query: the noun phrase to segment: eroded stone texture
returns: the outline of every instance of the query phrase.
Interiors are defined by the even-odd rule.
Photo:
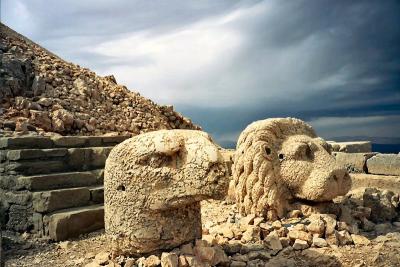
[[[189,130],[162,130],[139,135],[127,140],[115,147],[111,152],[106,162],[104,183],[105,193],[105,228],[113,243],[113,246],[117,253],[130,254],[136,254],[171,248],[195,239],[201,237],[201,228],[200,201],[209,198],[223,198],[226,193],[228,182],[226,165],[222,156],[208,135],[204,132]]]
[[[239,210],[243,214],[249,214],[253,213],[270,219],[274,219],[284,216],[292,202],[301,202],[305,200],[309,203],[329,201],[337,196],[346,194],[351,185],[350,177],[344,168],[337,166],[335,159],[331,154],[329,145],[322,139],[317,137],[312,127],[300,120],[292,118],[275,118],[252,122],[241,134],[238,141],[233,170],[233,179],[231,183]]]

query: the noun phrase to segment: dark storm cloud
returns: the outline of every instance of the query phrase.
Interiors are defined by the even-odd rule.
[[[240,131],[251,121],[268,117],[294,116],[310,121],[324,137],[360,135],[367,136],[398,136],[400,122],[396,124],[400,110],[400,26],[400,1],[333,1],[325,0],[303,1],[298,0],[288,1],[122,1],[75,1],[3,0],[3,19],[7,24],[69,60],[91,68],[102,75],[113,73],[119,81],[160,103],[173,103],[179,111],[192,118],[215,136],[218,141],[226,143],[234,141]]]
[[[146,29],[174,28],[189,24],[208,16],[225,12],[234,7],[239,1],[232,0],[212,1],[214,0],[192,1],[162,0],[148,1],[126,0],[63,0],[59,1],[37,0],[3,0],[3,16],[5,21],[14,22],[25,18],[14,18],[10,16],[27,15],[31,23],[35,26],[29,28],[33,31],[24,33],[35,39],[39,38],[43,40],[51,38],[82,35],[83,36],[101,36],[108,38],[113,35]],[[20,31],[29,27],[29,25],[21,25]]]

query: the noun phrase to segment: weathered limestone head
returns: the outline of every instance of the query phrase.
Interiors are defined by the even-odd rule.
[[[122,254],[141,254],[175,247],[187,242],[201,237],[201,226],[200,201],[209,198],[221,199],[225,196],[228,184],[227,168],[222,156],[208,134],[204,132],[191,130],[160,130],[139,135],[125,141],[113,148],[106,162],[104,183],[105,197],[105,224],[106,234],[111,237],[115,252]]]
[[[243,214],[253,213],[271,219],[283,217],[290,208],[291,203],[301,201],[309,203],[330,201],[337,196],[346,194],[351,186],[351,180],[345,169],[336,165],[335,158],[331,155],[329,145],[322,139],[317,137],[312,127],[299,119],[289,118],[275,118],[252,122],[241,134],[238,141],[233,170],[233,179],[231,183],[239,210]]]

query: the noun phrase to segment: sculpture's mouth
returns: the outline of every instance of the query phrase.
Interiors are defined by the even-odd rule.
[[[312,200],[299,197],[295,197],[289,202],[292,203],[298,203],[306,205],[311,206],[323,203],[329,203],[333,201],[331,200]]]

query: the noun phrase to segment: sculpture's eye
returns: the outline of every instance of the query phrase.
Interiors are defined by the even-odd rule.
[[[284,160],[285,157],[284,154],[279,154],[278,157],[280,161]]]
[[[125,191],[125,186],[123,185],[119,185],[117,188],[118,191]]]
[[[309,145],[307,145],[305,150],[305,154],[308,159],[312,159],[313,158],[313,154],[311,149]]]
[[[262,151],[261,151],[264,157],[265,158],[270,161],[272,160],[271,156],[272,152],[271,148],[266,145],[264,145],[261,147]]]

